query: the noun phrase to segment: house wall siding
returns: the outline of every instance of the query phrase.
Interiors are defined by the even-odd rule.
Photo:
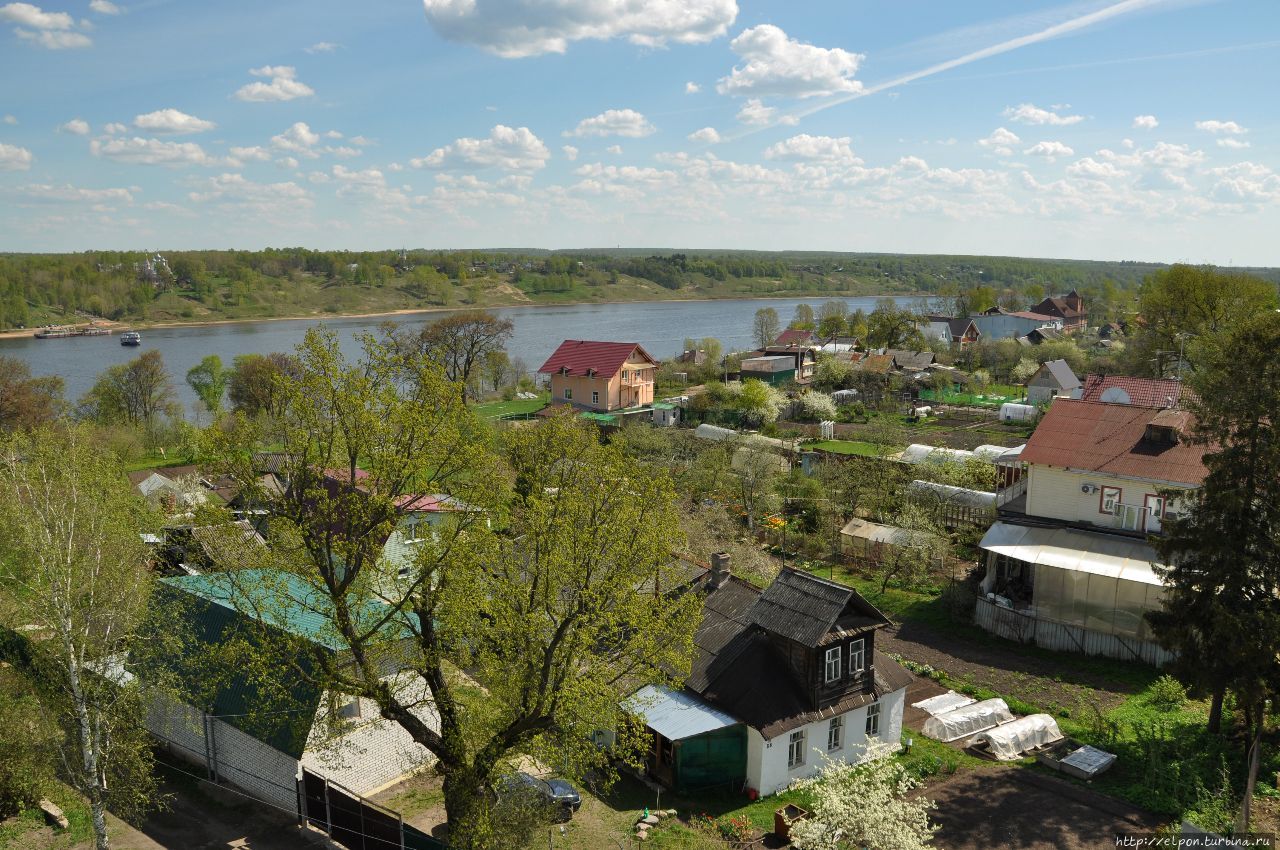
[[[1128,505],[1144,506],[1146,497],[1158,495],[1157,491],[1166,486],[1134,479],[1125,479],[1098,473],[1074,472],[1038,464],[1029,464],[1026,511],[1028,515],[1092,524],[1102,528],[1117,528],[1114,516],[1100,512],[1101,486],[1117,487],[1121,489],[1120,503]],[[1090,493],[1083,492],[1081,487],[1089,483],[1100,489]]]
[[[800,728],[805,731],[806,753],[804,763],[793,768],[787,767],[790,731],[768,741],[754,728],[748,728],[747,769],[747,784],[764,796],[784,791],[793,781],[817,775],[824,763],[823,755],[850,763],[856,763],[867,759],[868,742],[865,732],[867,706],[844,713],[844,742],[840,750],[828,752],[826,746],[830,716]],[[879,701],[881,706],[880,733],[877,740],[897,749],[900,744],[906,688],[885,695]]]

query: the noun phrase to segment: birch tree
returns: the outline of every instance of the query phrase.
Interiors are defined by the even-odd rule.
[[[58,720],[65,734],[61,751],[63,774],[88,800],[97,850],[108,850],[107,806],[125,813],[138,810],[152,795],[149,742],[141,725],[142,711],[136,686],[123,685],[108,671],[130,653],[143,634],[151,582],[147,550],[139,535],[151,527],[145,505],[133,495],[111,456],[93,444],[90,430],[80,427],[60,431],[42,430],[0,446],[0,624],[25,640],[6,642],[8,661],[30,678],[45,711]]]

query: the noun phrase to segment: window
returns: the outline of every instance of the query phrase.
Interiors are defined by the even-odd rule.
[[[330,692],[330,712],[332,717],[343,720],[352,720],[361,718],[361,707],[359,699],[351,696]]]
[[[804,764],[805,733],[803,729],[791,733],[789,740],[788,757],[788,768],[794,768]]]
[[[831,719],[829,724],[827,746],[828,751],[833,751],[838,750],[842,747],[843,727],[843,716],[838,716]]]
[[[572,387],[565,387],[563,395],[563,399],[572,399]]]
[[[858,639],[850,642],[849,647],[849,658],[848,667],[850,675],[858,674],[864,672],[865,668],[865,645],[863,639]]]
[[[592,391],[592,404],[599,404],[599,391]]]
[[[663,736],[658,735],[659,761],[661,765],[671,765],[674,761],[674,746],[672,741]]]
[[[878,702],[870,705],[867,710],[865,732],[868,737],[878,736],[880,733],[880,715],[881,707]]]
[[[1114,515],[1116,513],[1122,497],[1122,489],[1118,487],[1108,486],[1102,486],[1100,493],[1100,505],[1099,510],[1101,513]]]
[[[825,682],[830,683],[835,682],[841,678],[841,647],[837,646],[827,650],[825,654]]]

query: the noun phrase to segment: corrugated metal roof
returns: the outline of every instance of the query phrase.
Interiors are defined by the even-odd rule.
[[[1094,574],[1150,585],[1163,586],[1162,582],[1153,570],[1153,564],[1159,563],[1155,551],[1143,542],[1117,536],[1064,528],[1049,528],[1025,526],[996,521],[983,537],[979,548],[1026,562],[1070,571]]]
[[[738,720],[727,714],[712,707],[692,694],[649,685],[643,688],[623,701],[623,708],[642,717],[648,727],[672,741],[677,741],[738,724]]]
[[[1089,374],[1085,379],[1081,396],[1083,401],[1103,401],[1112,402],[1113,398],[1120,398],[1115,403],[1152,407],[1171,407],[1195,400],[1196,394],[1176,379],[1143,378],[1126,376]],[[1106,399],[1102,397],[1107,390],[1113,390]]]
[[[1161,411],[1154,408],[1086,401],[1059,397],[1055,399],[1041,420],[1020,457],[1023,462],[1165,482],[1199,486],[1208,472],[1202,460],[1206,447],[1190,444],[1184,440],[1175,443],[1159,442],[1146,439],[1146,428]]]
[[[611,377],[619,371],[633,353],[637,352],[653,364],[658,363],[642,346],[633,342],[607,342],[576,340],[565,340],[537,372],[544,374],[549,374],[565,370],[569,375],[584,376],[590,371],[601,377]]]

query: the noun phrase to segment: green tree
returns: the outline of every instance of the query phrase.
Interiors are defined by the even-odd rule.
[[[504,349],[513,332],[512,320],[500,318],[484,310],[472,310],[449,315],[428,324],[416,333],[394,326],[387,330],[387,340],[403,353],[423,352],[439,364],[448,379],[459,384],[459,392],[465,400],[472,382],[483,369],[486,358],[492,353]]]
[[[300,377],[288,383],[281,451],[290,489],[273,498],[263,494],[276,533],[296,544],[281,549],[281,565],[333,608],[324,628],[343,650],[340,663],[324,652],[309,656],[296,674],[325,689],[375,701],[382,717],[398,724],[439,761],[452,846],[465,850],[520,846],[504,829],[491,801],[495,778],[519,756],[531,755],[575,776],[592,769],[607,775],[610,759],[591,740],[596,729],[618,729],[618,756],[638,763],[648,742],[623,716],[619,701],[629,689],[648,683],[670,683],[688,669],[699,603],[695,597],[638,592],[641,587],[675,588],[678,580],[667,564],[678,542],[679,521],[668,476],[641,466],[572,417],[556,417],[536,427],[511,432],[502,456],[491,455],[492,432],[469,413],[454,385],[424,351],[402,351],[367,337],[361,362],[346,361],[331,333],[312,330],[299,350]],[[456,512],[393,568],[384,561],[383,544],[405,501],[420,493],[449,493],[472,508]],[[248,446],[228,446],[222,452],[245,483],[252,482]],[[383,679],[390,629],[402,667],[402,688]],[[414,710],[428,703],[440,720],[432,724]],[[359,615],[372,605],[383,614],[372,624]]]
[[[809,304],[801,303],[796,306],[792,319],[788,326],[789,328],[807,330],[812,330],[816,327],[814,310]]]
[[[1138,306],[1139,316],[1125,359],[1136,374],[1163,376],[1176,374],[1180,357],[1188,373],[1199,368],[1204,349],[1216,335],[1228,332],[1262,312],[1278,307],[1275,284],[1246,274],[1221,271],[1212,267],[1176,264],[1151,275],[1140,285]]]
[[[902,309],[890,298],[879,299],[876,307],[869,316],[867,321],[868,327],[867,335],[869,344],[874,347],[897,348],[919,344],[922,340],[919,327],[920,317],[908,310]]]
[[[823,303],[820,307],[818,313],[818,324],[817,328],[819,337],[826,339],[844,334],[847,329],[847,304],[842,300],[831,300]]]
[[[9,356],[0,356],[0,433],[22,430],[31,430],[54,421],[61,415],[65,406],[63,399],[63,381],[59,376],[32,377],[28,364],[24,361]]]
[[[231,376],[230,370],[225,369],[219,356],[215,354],[206,356],[200,363],[187,372],[186,381],[209,413],[214,417],[221,410],[223,398]]]
[[[747,422],[757,425],[769,424],[777,420],[784,400],[782,393],[774,387],[757,379],[747,379],[741,385],[733,400],[733,404]]]
[[[1166,494],[1172,502],[1164,536],[1154,541],[1166,567],[1160,570],[1166,589],[1162,611],[1147,615],[1160,642],[1178,654],[1176,669],[1181,678],[1213,694],[1210,729],[1219,729],[1224,693],[1232,689],[1260,725],[1262,701],[1272,696],[1279,674],[1276,661],[1280,646],[1280,558],[1275,543],[1275,529],[1280,527],[1280,435],[1277,431],[1277,401],[1280,397],[1280,366],[1274,356],[1280,345],[1280,315],[1270,312],[1245,323],[1206,349],[1203,361],[1191,383],[1199,396],[1190,402],[1196,425],[1186,437],[1206,449],[1204,461],[1208,471],[1202,487],[1190,494]]]
[[[772,344],[780,332],[780,320],[775,309],[771,307],[765,307],[757,310],[754,316],[752,335],[756,345],[760,348],[764,348]]]
[[[228,393],[233,409],[250,417],[262,415],[279,416],[283,413],[286,394],[284,390],[285,383],[299,374],[298,362],[294,356],[278,352],[265,355],[257,354],[238,355],[234,360],[228,379]]]
[[[862,342],[866,342],[869,331],[869,327],[866,313],[860,307],[848,315],[846,322],[847,328],[846,333],[851,336]]]
[[[0,666],[0,751],[5,755],[0,761],[0,819],[16,815],[22,807],[37,803],[55,776],[57,749],[61,742],[60,730],[52,721],[28,683],[10,666]]]
[[[172,383],[159,352],[151,349],[130,362],[109,367],[99,375],[94,385],[80,401],[80,416],[102,424],[125,424],[153,429],[162,414],[170,414],[177,411],[177,401]]]
[[[124,817],[143,809],[153,798],[150,742],[141,724],[145,714],[137,688],[101,674],[104,668],[145,646],[144,626],[152,581],[141,533],[154,529],[154,521],[123,479],[113,458],[99,449],[86,425],[57,431],[45,430],[14,438],[0,452],[0,626],[38,636],[21,648],[10,644],[7,660],[32,680],[44,710],[62,726],[65,738],[60,761],[68,781],[89,800],[97,850],[108,848],[106,813],[108,804]]]

